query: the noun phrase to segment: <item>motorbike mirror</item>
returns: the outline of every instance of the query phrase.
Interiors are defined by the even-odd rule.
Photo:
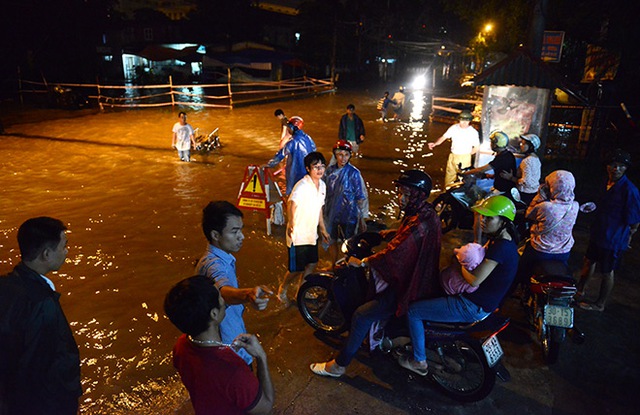
[[[510,193],[512,197],[512,199],[518,202],[522,202],[520,195],[520,192],[514,187],[515,188],[511,188]]]
[[[583,204],[582,203],[579,207],[579,210],[584,213],[590,213],[596,210],[596,204],[593,202],[587,202]]]

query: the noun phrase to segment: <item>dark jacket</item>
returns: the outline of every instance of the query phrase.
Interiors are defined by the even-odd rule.
[[[38,415],[43,414],[77,414],[78,406],[78,398],[81,394],[79,352],[70,327],[59,302],[60,294],[52,290],[37,272],[20,262],[9,275],[0,277],[0,414],[16,415],[21,414]]]
[[[358,144],[362,141],[360,138],[361,135],[365,136],[365,130],[363,122],[359,116],[354,113],[353,117],[355,125],[355,133],[356,141]],[[347,128],[348,114],[344,114],[340,120],[339,135],[339,139],[343,140],[347,140]]]

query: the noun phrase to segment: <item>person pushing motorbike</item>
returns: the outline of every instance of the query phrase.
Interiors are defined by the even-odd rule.
[[[356,267],[369,267],[375,283],[375,293],[370,300],[358,308],[354,313],[348,338],[344,346],[336,358],[328,362],[310,364],[310,369],[315,373],[322,376],[337,377],[342,376],[358,350],[371,326],[375,322],[395,315],[399,317],[406,315],[410,302],[420,299],[433,298],[443,295],[438,278],[441,241],[440,222],[432,206],[427,200],[432,188],[432,178],[420,170],[410,170],[401,174],[395,182],[398,193],[400,209],[405,213],[398,229],[381,232],[382,236],[391,239],[385,249],[361,260],[353,257],[349,258],[349,265]]]

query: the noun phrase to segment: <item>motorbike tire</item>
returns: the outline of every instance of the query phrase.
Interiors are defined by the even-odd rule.
[[[299,310],[305,322],[315,329],[328,334],[338,334],[346,331],[348,327],[346,319],[334,298],[331,289],[331,280],[327,279],[326,280],[308,281],[303,284],[300,288],[297,295],[297,302]]]
[[[445,361],[434,350],[428,349],[429,376],[447,396],[461,402],[474,402],[484,399],[492,390],[495,384],[496,372],[489,366],[480,344],[474,341],[456,340],[439,344]]]
[[[436,212],[440,219],[442,230],[442,234],[449,232],[457,226],[457,222],[455,218],[455,214],[454,209],[451,203],[450,196],[447,194],[442,194],[434,200],[433,205]]]
[[[556,363],[559,357],[561,343],[564,338],[564,328],[552,327],[544,324],[542,316],[538,316],[538,334],[542,349],[543,357],[546,364],[552,364]]]

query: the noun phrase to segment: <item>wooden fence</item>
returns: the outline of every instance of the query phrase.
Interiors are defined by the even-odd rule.
[[[96,103],[101,109],[112,108],[143,108],[147,107],[182,106],[214,108],[231,108],[235,106],[310,95],[315,95],[336,91],[332,80],[306,77],[297,78],[280,81],[246,82],[234,82],[207,84],[174,85],[170,75],[167,84],[145,85],[124,84],[120,85],[57,83],[37,82],[19,79],[19,90],[20,102],[24,103],[26,97],[39,97],[40,102],[43,98],[49,104],[61,107],[79,107],[88,100],[92,103]]]

